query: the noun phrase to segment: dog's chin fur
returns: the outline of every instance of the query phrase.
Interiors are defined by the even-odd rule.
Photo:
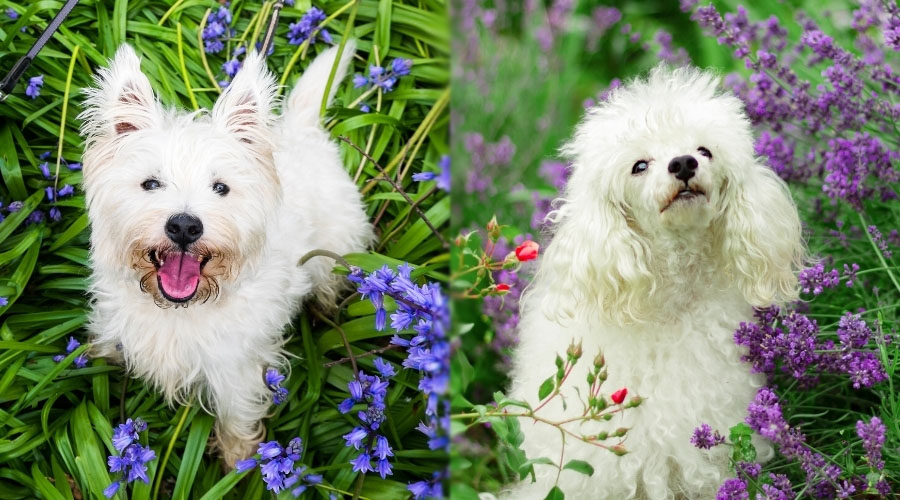
[[[573,162],[573,173],[557,209],[549,216],[555,231],[542,259],[534,283],[525,295],[509,396],[535,403],[539,386],[554,371],[554,359],[574,341],[583,343],[584,356],[564,387],[568,410],[557,400],[540,411],[545,419],[557,420],[582,414],[576,389],[586,378],[591,359],[602,349],[609,373],[602,392],[607,395],[623,387],[646,400],[638,407],[616,415],[611,422],[591,423],[572,430],[583,435],[628,427],[625,457],[573,439],[566,439],[565,460],[582,459],[594,465],[594,476],[563,470],[558,483],[568,497],[599,499],[712,499],[719,484],[728,476],[728,450],[722,446],[705,452],[690,445],[692,430],[704,422],[723,432],[746,418],[747,407],[764,380],[741,361],[742,350],[733,343],[733,333],[742,321],[751,321],[753,308],[793,300],[797,295],[796,273],[806,255],[798,215],[784,183],[753,155],[750,125],[737,98],[719,91],[716,77],[690,68],[673,70],[660,66],[649,75],[613,92],[609,100],[590,110],[563,151]],[[558,458],[562,444],[558,429],[540,423],[523,425],[526,456]],[[524,481],[505,494],[508,499],[541,499],[556,481],[556,468],[536,466],[537,482]],[[686,184],[666,170],[671,158],[691,154],[699,161],[695,174]],[[760,460],[771,457],[771,445],[756,441]],[[632,174],[632,164],[649,159],[649,167],[637,175]],[[712,159],[698,152],[701,146],[712,152]]]
[[[264,381],[265,368],[289,369],[283,348],[283,331],[306,298],[314,296],[325,305],[334,304],[344,282],[331,272],[332,261],[318,257],[299,267],[300,257],[317,247],[341,254],[364,251],[374,238],[358,190],[341,164],[338,148],[318,121],[320,103],[333,97],[354,53],[354,42],[349,41],[339,62],[335,46],[312,62],[286,100],[280,117],[272,113],[276,85],[259,54],[248,54],[239,73],[209,112],[187,113],[164,108],[156,98],[133,50],[123,44],[108,68],[100,70],[96,88],[88,89],[82,131],[85,137],[84,184],[91,227],[92,299],[90,329],[96,355],[107,356],[123,363],[131,375],[145,379],[172,403],[196,400],[217,417],[216,443],[228,467],[252,454],[265,431],[261,421],[271,408],[272,396]],[[186,213],[200,220],[203,230],[197,241],[174,243],[163,229],[172,216]],[[187,271],[178,263],[179,294],[168,293],[161,285],[161,265],[174,254],[193,261]],[[326,99],[325,88],[334,64],[337,68],[330,94]],[[220,181],[231,189],[223,196],[212,189]],[[146,179],[158,180],[156,188],[146,188]]]

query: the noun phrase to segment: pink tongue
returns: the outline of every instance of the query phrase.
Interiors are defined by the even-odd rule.
[[[160,267],[158,273],[161,285],[166,294],[173,299],[183,299],[192,295],[196,290],[199,282],[200,274],[200,262],[192,255],[184,253],[171,253],[166,256],[165,261]]]

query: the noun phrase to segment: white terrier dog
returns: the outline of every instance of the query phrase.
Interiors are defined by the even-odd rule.
[[[748,404],[765,378],[752,374],[732,336],[741,321],[751,321],[753,309],[797,298],[796,274],[806,254],[798,214],[785,184],[754,156],[750,125],[737,98],[717,90],[717,78],[697,70],[657,68],[645,79],[613,91],[608,101],[588,111],[571,142],[562,149],[575,166],[559,209],[549,216],[556,229],[524,304],[510,397],[534,402],[542,382],[554,371],[554,356],[564,353],[571,342],[582,342],[584,355],[564,387],[568,411],[557,400],[540,411],[543,417],[556,421],[581,415],[580,398],[573,388],[583,385],[593,358],[602,348],[608,369],[605,394],[621,388],[646,399],[640,407],[615,415],[611,422],[591,422],[571,430],[583,436],[628,427],[625,457],[570,437],[565,444],[565,461],[579,458],[595,466],[593,477],[564,469],[558,483],[569,499],[710,499],[728,473],[728,452],[724,446],[701,452],[690,444],[693,429],[703,422],[723,431],[745,419]],[[559,459],[562,443],[559,430],[549,425],[522,423],[527,456]],[[508,496],[517,499],[543,498],[556,481],[557,469],[537,465],[537,482],[520,482]],[[771,456],[771,446],[763,442],[756,443],[761,460]]]
[[[332,260],[318,257],[299,267],[298,260],[311,249],[325,249],[341,254],[364,251],[374,236],[356,187],[342,167],[338,148],[319,122],[319,110],[333,64],[339,65],[327,100],[333,97],[354,52],[354,44],[346,45],[343,59],[336,63],[337,47],[329,49],[310,65],[287,100],[282,117],[272,115],[276,84],[259,54],[248,55],[240,71],[209,112],[185,113],[160,106],[132,48],[122,45],[108,69],[100,70],[96,88],[88,90],[82,132],[85,137],[84,183],[91,226],[92,308],[90,327],[96,354],[122,361],[132,375],[146,379],[172,402],[198,397],[202,405],[217,417],[217,444],[227,465],[250,455],[265,432],[261,420],[270,408],[272,396],[263,379],[266,367],[285,367],[282,332],[306,298],[314,293],[323,304],[333,304],[342,282],[331,274]]]

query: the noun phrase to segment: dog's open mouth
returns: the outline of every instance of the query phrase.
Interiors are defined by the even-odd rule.
[[[173,302],[187,302],[194,296],[197,291],[200,282],[202,269],[210,259],[201,255],[195,255],[189,252],[177,252],[159,253],[155,250],[151,250],[149,254],[150,259],[157,271],[157,277],[159,288],[165,298]]]
[[[675,203],[681,201],[688,201],[700,197],[705,197],[706,195],[704,191],[695,187],[685,187],[676,193],[669,201],[661,211],[662,213]]]

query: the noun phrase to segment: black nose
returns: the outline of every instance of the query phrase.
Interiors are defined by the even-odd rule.
[[[698,166],[698,162],[692,155],[684,155],[671,160],[668,166],[668,171],[673,174],[678,179],[686,182],[695,175],[695,172]]]
[[[180,213],[169,218],[165,226],[165,233],[172,241],[183,248],[199,239],[203,232],[203,225],[199,219],[186,213]]]

